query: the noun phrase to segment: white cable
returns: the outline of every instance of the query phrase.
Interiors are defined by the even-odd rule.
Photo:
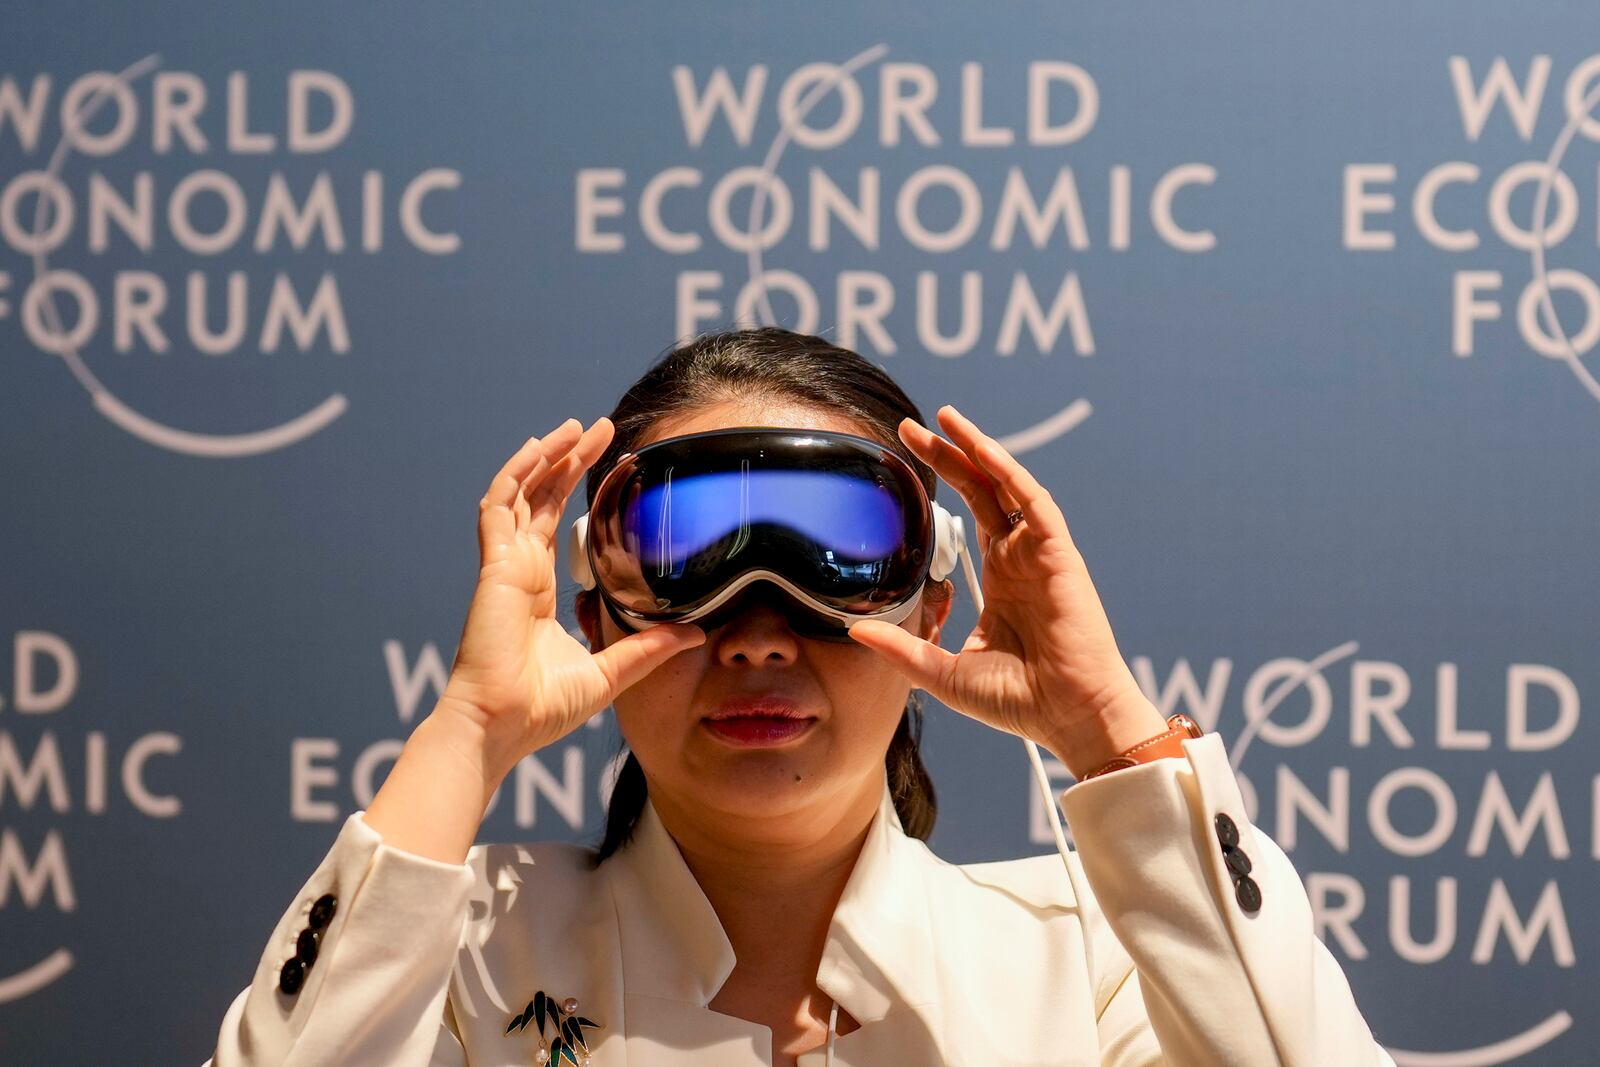
[[[833,1059],[834,1045],[837,1029],[838,1004],[836,1000],[832,1000],[830,1010],[828,1036],[825,1055],[825,1067],[832,1067]]]
[[[1066,840],[1055,796],[1046,773],[1038,747],[1032,740],[1024,738],[1024,742],[1033,771],[1050,823],[1058,852],[1064,864],[1074,895],[1083,936],[1085,958],[1091,982],[1096,979],[1093,947],[1085,915],[1085,903],[1087,896],[1069,858],[1070,848]],[[980,618],[984,604],[978,577],[969,547],[963,533],[958,538],[958,547],[964,573],[977,612]]]

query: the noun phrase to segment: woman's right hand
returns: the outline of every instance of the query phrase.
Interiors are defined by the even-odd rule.
[[[417,727],[366,813],[365,820],[393,846],[454,864],[465,858],[492,793],[520,759],[566,735],[611,703],[616,695],[678,653],[701,644],[705,633],[693,625],[659,626],[626,637],[593,654],[557,621],[556,537],[567,499],[587,470],[607,450],[615,427],[604,417],[586,430],[572,418],[543,438],[531,438],[504,464],[479,503],[480,571],[448,682],[434,713]]]
[[[677,653],[700,644],[705,635],[695,626],[659,626],[624,638],[593,654],[557,620],[556,538],[567,499],[585,473],[610,444],[615,427],[603,417],[586,430],[572,418],[543,438],[530,438],[495,476],[479,506],[480,571],[443,701],[481,726],[492,750],[510,766],[525,755],[563,737],[611,703],[617,694]]]

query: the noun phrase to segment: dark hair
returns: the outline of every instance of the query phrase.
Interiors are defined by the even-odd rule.
[[[601,477],[652,428],[663,420],[732,399],[787,401],[839,413],[862,424],[916,470],[931,499],[936,488],[936,474],[905,447],[898,434],[899,423],[907,416],[923,423],[919,409],[884,371],[855,353],[820,338],[771,326],[703,335],[660,358],[624,394],[609,417],[616,427],[613,442],[587,473],[586,502],[591,505]],[[886,753],[885,766],[895,808],[906,834],[924,841],[931,835],[938,812],[932,782],[919,754],[923,712],[917,694],[913,692]],[[611,795],[604,836],[595,863],[602,862],[628,842],[645,805],[647,781],[636,757],[629,752]],[[584,609],[598,609],[596,591],[579,591],[577,601]],[[950,595],[951,586],[931,582],[925,594],[936,599]]]

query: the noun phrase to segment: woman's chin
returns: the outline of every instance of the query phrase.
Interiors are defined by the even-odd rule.
[[[804,808],[810,802],[838,787],[838,782],[818,769],[803,751],[784,748],[750,748],[725,751],[719,754],[714,771],[709,768],[692,773],[692,800],[695,804],[742,817],[759,818],[790,813]]]

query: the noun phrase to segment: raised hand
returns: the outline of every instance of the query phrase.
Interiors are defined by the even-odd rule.
[[[624,638],[593,654],[557,621],[556,535],[566,501],[586,470],[604,453],[615,429],[604,417],[586,430],[572,419],[542,438],[530,438],[500,469],[480,502],[478,526],[480,569],[450,676],[438,705],[412,735],[364,817],[389,845],[445,862],[460,863],[474,839],[491,796],[519,759],[569,733],[613,701],[616,695],[679,652],[703,643],[706,635],[693,625],[658,626]]]
[[[704,642],[704,633],[692,625],[655,627],[627,637],[594,655],[557,621],[556,539],[563,508],[579,480],[610,444],[614,428],[604,417],[584,431],[577,420],[569,420],[542,439],[530,438],[496,475],[479,505],[480,572],[444,698],[483,726],[501,756],[511,762],[562,737],[612,702],[617,694],[677,653]]]
[[[896,626],[870,620],[851,626],[851,636],[884,656],[915,684],[949,706],[998,729],[1034,740],[1056,754],[1079,777],[1129,746],[1167,729],[1160,714],[1143,696],[1116,645],[1110,623],[1062,513],[1051,496],[1014,457],[948,404],[937,415],[948,441],[908,418],[900,426],[900,438],[964,498],[976,520],[976,541],[981,556],[984,609],[959,653],[951,653]]]

